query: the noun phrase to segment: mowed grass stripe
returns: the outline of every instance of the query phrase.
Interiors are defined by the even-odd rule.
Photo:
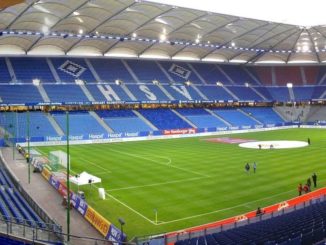
[[[210,138],[227,137],[263,140],[301,140],[306,141],[309,136],[313,142],[310,147],[299,149],[269,150],[242,149],[235,145],[206,142],[203,138],[191,138],[105,144],[83,145],[72,145],[70,149],[71,154],[72,168],[75,172],[81,172],[85,170],[91,173],[98,173],[106,170],[111,172],[100,176],[103,181],[102,185],[108,193],[113,190],[112,194],[116,201],[111,198],[102,202],[97,196],[97,191],[87,187],[83,188],[87,197],[87,201],[111,221],[118,225],[117,218],[122,217],[128,222],[125,227],[129,236],[164,232],[201,224],[243,213],[255,209],[259,206],[266,206],[293,197],[297,195],[296,187],[299,182],[304,183],[311,174],[316,171],[321,183],[326,177],[326,171],[323,166],[326,159],[324,151],[326,147],[325,130],[294,129],[233,135],[214,136]],[[118,200],[122,202],[154,222],[154,209],[158,209],[160,224],[156,225],[152,224],[134,212],[120,204]],[[257,174],[247,175],[244,170],[245,162],[258,162]],[[60,149],[65,151],[65,146],[59,147],[41,147],[45,152]],[[167,164],[167,159],[171,159],[171,163]],[[205,177],[194,173],[210,176]],[[91,162],[97,165],[87,164]]]

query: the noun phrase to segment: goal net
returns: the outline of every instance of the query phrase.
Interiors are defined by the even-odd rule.
[[[50,168],[51,166],[52,171],[58,171],[62,170],[67,169],[67,153],[62,151],[50,151],[48,157],[49,163]],[[70,162],[70,157],[69,160]]]

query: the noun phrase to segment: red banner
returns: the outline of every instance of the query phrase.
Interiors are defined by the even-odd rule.
[[[197,133],[197,129],[193,128],[188,128],[190,129],[175,129],[167,130],[163,130],[163,135],[171,135],[186,134],[193,134]]]

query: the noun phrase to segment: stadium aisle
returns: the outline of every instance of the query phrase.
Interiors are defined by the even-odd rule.
[[[57,191],[48,184],[41,174],[31,172],[31,182],[32,183],[28,184],[28,172],[27,165],[25,161],[17,151],[16,158],[16,164],[13,160],[12,148],[4,148],[0,151],[2,151],[4,158],[7,162],[7,166],[11,169],[15,176],[19,179],[21,184],[31,197],[53,218],[63,227],[63,232],[66,233],[66,209],[61,205],[62,201],[62,198]],[[70,234],[76,236],[91,237],[99,239],[103,239],[100,233],[87,222],[74,208],[71,212],[71,217]],[[82,245],[91,244],[85,240],[85,244],[78,240],[78,244]]]

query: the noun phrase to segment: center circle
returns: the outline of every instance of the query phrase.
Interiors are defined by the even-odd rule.
[[[281,140],[277,141],[262,141],[248,142],[239,144],[239,146],[243,148],[258,149],[271,149],[269,150],[276,149],[282,149],[295,148],[299,148],[308,146],[308,143],[304,141],[292,141],[284,140]]]

